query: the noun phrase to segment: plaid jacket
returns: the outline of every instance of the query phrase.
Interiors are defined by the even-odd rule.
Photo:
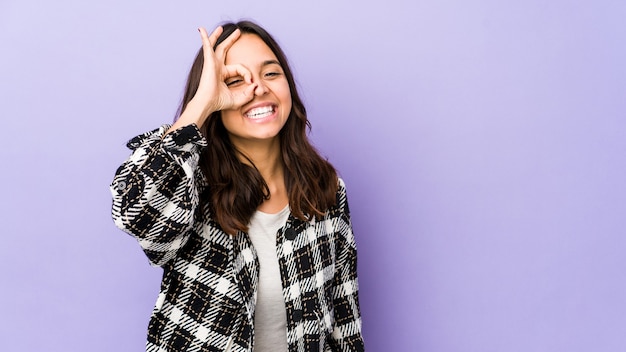
[[[163,137],[170,126],[165,125],[158,129],[136,137],[127,144],[133,152],[117,171],[111,186],[113,198],[112,215],[116,226],[136,238],[152,265],[161,266],[164,270],[160,292],[148,328],[147,351],[161,352],[170,351],[252,351],[254,340],[254,321],[259,265],[255,250],[247,235],[241,232],[234,236],[226,234],[213,219],[207,206],[200,209],[199,196],[207,186],[198,165],[200,150],[207,144],[196,125],[183,127]],[[343,180],[340,184],[336,206],[328,210],[322,220],[301,221],[290,215],[286,224],[277,234],[277,250],[287,317],[287,340],[290,352],[327,351],[363,351],[356,268],[356,250]]]

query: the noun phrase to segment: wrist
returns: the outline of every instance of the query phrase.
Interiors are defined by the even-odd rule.
[[[180,115],[179,119],[184,121],[189,124],[194,123],[199,126],[202,126],[204,122],[208,117],[211,114],[216,110],[208,103],[203,102],[192,99],[187,105],[184,110]]]

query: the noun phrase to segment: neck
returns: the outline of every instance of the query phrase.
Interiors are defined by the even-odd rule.
[[[265,181],[270,191],[270,198],[264,202],[258,209],[265,212],[274,213],[283,209],[288,202],[288,197],[284,180],[284,169],[281,154],[280,141],[276,138],[269,141],[265,141],[253,142],[247,141],[243,143],[234,143],[236,148],[242,155],[238,156],[241,162],[248,164],[252,161]],[[250,158],[250,161],[245,158]]]
[[[283,170],[283,165],[281,156],[280,141],[276,138],[269,141],[257,141],[259,142],[249,141],[243,142],[237,141],[233,141],[235,148],[241,153],[238,156],[241,162],[248,164],[252,161],[261,174],[261,175],[268,184],[278,176],[282,178]],[[250,161],[246,159],[247,157]]]

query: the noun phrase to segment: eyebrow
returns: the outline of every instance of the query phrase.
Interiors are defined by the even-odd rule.
[[[278,61],[276,60],[266,60],[265,62],[264,60],[261,66],[262,67],[269,65],[275,64],[282,67]]]

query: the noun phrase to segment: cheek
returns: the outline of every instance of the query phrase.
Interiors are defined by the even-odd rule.
[[[221,112],[220,118],[222,122],[222,123],[228,132],[231,132],[234,126],[236,125],[237,121],[236,115],[234,111],[225,110]]]
[[[285,107],[287,111],[291,110],[292,103],[290,90],[288,85],[286,81],[285,83],[281,85],[277,91],[279,93],[278,95],[281,102]]]
[[[292,108],[292,102],[290,94],[286,94],[285,98],[284,96],[283,99],[283,104],[287,112],[290,112]]]

